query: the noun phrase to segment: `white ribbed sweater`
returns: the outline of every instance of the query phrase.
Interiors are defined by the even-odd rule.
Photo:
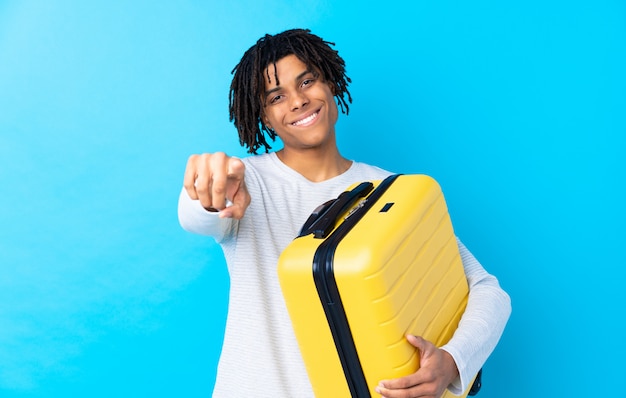
[[[391,173],[362,163],[354,162],[348,171],[332,179],[317,183],[311,182],[279,160],[274,152],[242,159],[246,167],[245,182],[251,197],[251,203],[242,220],[222,219],[207,211],[196,201],[190,199],[185,190],[181,192],[178,211],[180,223],[188,231],[214,237],[223,248],[230,276],[230,290],[227,323],[213,396],[218,398],[269,397],[297,398],[314,396],[304,367],[279,285],[276,268],[279,255],[298,233],[300,228],[313,209],[342,192],[350,185],[356,182],[382,179]],[[496,346],[510,314],[510,298],[500,287],[496,278],[486,272],[460,241],[459,246],[470,288],[470,296],[467,308],[455,335],[443,348],[454,357],[461,377],[448,387],[457,394],[462,392]]]

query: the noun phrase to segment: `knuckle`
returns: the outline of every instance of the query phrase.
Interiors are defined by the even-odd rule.
[[[213,186],[213,193],[218,195],[222,195],[225,193],[225,189],[224,186],[215,184]]]
[[[396,395],[400,398],[410,398],[412,397],[412,393],[409,391],[404,390],[400,392]]]
[[[223,152],[216,152],[210,156],[210,159],[213,164],[223,164],[226,160],[227,157],[225,153]]]
[[[433,380],[435,379],[435,375],[434,370],[426,368],[422,373],[422,375],[425,380]]]
[[[195,190],[200,194],[204,194],[209,193],[209,190],[207,185],[202,184],[197,186],[196,185]]]
[[[428,396],[432,396],[434,397],[439,396],[437,393],[437,389],[435,385],[431,384],[427,384],[424,389],[424,393]]]
[[[189,191],[190,190],[196,189],[195,184],[193,180],[185,180],[183,183],[183,187],[187,190]]]
[[[239,172],[244,170],[245,166],[242,160],[238,158],[234,158],[232,157],[228,160],[230,168],[235,172]]]

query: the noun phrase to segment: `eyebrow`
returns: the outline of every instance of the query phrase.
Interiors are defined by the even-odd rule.
[[[271,94],[278,91],[282,89],[282,88],[280,85],[264,92],[265,99],[266,98]],[[313,73],[308,69],[307,69],[295,77],[296,82],[306,75],[310,73]]]

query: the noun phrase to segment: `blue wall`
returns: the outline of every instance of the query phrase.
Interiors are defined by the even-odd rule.
[[[514,312],[500,344],[486,365],[483,397],[616,396],[625,372],[624,326],[618,322],[626,301],[624,239],[626,97],[626,4],[622,1],[488,1],[386,2],[384,7],[313,0],[303,4],[284,0],[208,2],[97,1],[27,2],[0,0],[0,321],[0,393],[1,397],[122,396],[128,397],[207,396],[212,388],[226,311],[228,279],[219,247],[209,240],[183,232],[176,222],[176,203],[188,154],[223,150],[242,157],[235,130],[228,122],[227,99],[232,67],[259,36],[293,27],[306,27],[337,44],[353,79],[351,116],[340,118],[338,133],[344,155],[396,171],[430,173],[442,183],[458,234],[512,296]]]

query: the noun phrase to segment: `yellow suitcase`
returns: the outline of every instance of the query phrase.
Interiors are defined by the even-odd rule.
[[[374,389],[380,380],[404,376],[415,372],[419,365],[418,352],[404,339],[407,333],[422,336],[440,347],[451,338],[466,307],[468,287],[451,222],[440,187],[434,179],[425,175],[393,175],[384,180],[355,184],[337,198],[323,204],[314,211],[304,225],[300,234],[282,253],[278,265],[279,280],[310,380],[317,397],[378,397]],[[447,390],[443,397],[454,396]]]

